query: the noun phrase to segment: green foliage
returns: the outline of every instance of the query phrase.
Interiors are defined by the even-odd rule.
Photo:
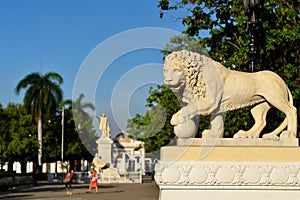
[[[17,94],[20,94],[21,89],[27,89],[25,93],[24,100],[24,105],[27,111],[35,116],[37,121],[43,114],[48,118],[55,113],[57,108],[59,104],[63,98],[63,93],[59,85],[63,83],[62,77],[58,74],[53,72],[49,72],[44,75],[36,72],[28,75],[21,80],[17,85],[15,90]]]
[[[37,162],[39,144],[37,136],[37,131],[35,119],[31,113],[26,111],[26,107],[22,105],[18,105],[10,104],[4,109],[0,103],[0,163],[8,162],[12,163],[18,160],[21,164],[22,172],[26,172],[26,162],[29,161]],[[67,100],[61,103],[65,105],[69,105],[64,111],[64,160],[69,160],[72,166],[73,160],[80,160],[84,158],[91,161],[93,157],[84,144],[88,144],[94,151],[96,148],[96,142],[95,130],[93,130],[92,119],[85,110],[86,108],[94,109],[93,105],[89,103],[83,103],[82,100],[85,97],[82,95],[74,102]],[[43,124],[43,162],[54,162],[61,159],[62,127],[62,111],[57,108],[55,114],[42,116]],[[80,127],[75,127],[74,118],[76,116],[80,123],[81,121]],[[83,144],[82,139],[87,140]],[[86,142],[90,140],[90,144]],[[71,105],[75,108],[73,110]]]
[[[34,119],[31,114],[26,114],[25,108],[21,105],[9,104],[6,108],[2,110],[1,115],[1,121],[0,123],[1,127],[0,132],[1,136],[0,143],[0,154],[2,155],[1,160],[3,162],[10,162],[19,161],[22,166],[22,171],[25,172],[26,166],[26,161],[35,161],[37,156],[37,152],[39,145],[37,140],[36,129]]]
[[[9,142],[10,138],[9,132],[6,130],[9,130],[9,124],[7,123],[9,119],[8,116],[8,115],[2,107],[1,103],[0,106],[0,136],[1,134],[0,141],[0,162],[3,163],[7,160],[6,159],[3,155]]]
[[[208,55],[207,50],[204,49],[195,38],[189,36],[183,35],[181,36],[175,36],[170,39],[170,43],[166,45],[162,52],[164,55],[168,55],[170,53],[175,51],[186,50],[194,52],[197,52],[202,54],[205,53]]]
[[[168,12],[176,10],[185,10],[186,15],[177,17],[186,27],[185,33],[191,37],[200,35],[204,31],[210,31],[210,36],[206,38],[199,38],[200,45],[209,50],[211,57],[219,62],[226,61],[226,66],[231,67],[233,63],[239,70],[246,70],[247,55],[249,40],[247,26],[247,17],[245,14],[242,0],[232,1],[216,1],[212,0],[208,1],[183,0],[179,1],[163,0],[157,5],[161,10],[161,18]],[[280,67],[285,66],[284,60],[290,60],[296,69],[299,65],[299,39],[300,35],[299,18],[299,2],[292,0],[283,1],[275,0],[266,1],[261,7],[261,12],[259,16],[262,22],[259,28],[260,59],[258,63],[261,69],[269,69],[273,71],[270,67],[277,63]]]
[[[43,123],[43,162],[54,162],[60,158],[61,148],[61,128],[60,117],[57,112],[56,115],[50,120],[45,120],[44,119],[45,123]]]
[[[2,108],[1,103],[0,106],[0,163],[10,162],[11,163],[18,161],[21,163],[21,167],[23,174],[26,170],[26,162],[28,161],[37,162],[37,158],[39,146],[35,119],[31,114],[27,114],[25,107],[22,105],[9,104],[6,108]],[[61,110],[57,110],[56,114],[50,120],[44,116],[43,121],[46,123],[43,123],[43,162],[55,162],[61,158],[62,118]],[[64,160],[68,160],[72,163],[73,160],[80,160],[84,158],[90,161],[93,157],[83,144],[76,130],[71,105],[65,109],[64,116]],[[96,139],[94,135],[95,131],[92,130],[89,132],[93,134],[93,143],[95,144]],[[89,126],[85,126],[85,131]]]
[[[87,159],[91,159],[91,154],[87,150],[80,138],[75,126],[72,110],[71,106],[64,109],[64,161],[69,161],[72,163],[73,160],[80,160],[83,158]],[[43,130],[44,135],[43,140],[43,147],[44,161],[49,162],[54,162],[57,160],[61,160],[61,156],[62,132],[62,114],[60,109],[56,114],[55,118],[51,121],[47,121],[47,123],[44,123]],[[95,144],[95,139],[94,142]]]

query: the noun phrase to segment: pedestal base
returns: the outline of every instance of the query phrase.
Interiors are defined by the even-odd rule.
[[[211,147],[204,157],[200,156],[203,147],[197,146],[186,147],[182,146],[173,146],[171,147],[165,147],[161,149],[161,159],[157,164],[155,170],[155,180],[160,189],[160,200],[180,200],[185,199],[190,200],[194,199],[209,200],[214,200],[218,199],[227,200],[242,200],[289,199],[299,199],[300,191],[300,147]]]
[[[111,164],[112,162],[112,145],[113,141],[109,138],[105,137],[100,137],[96,142],[98,145],[98,154],[99,158],[107,163]]]
[[[298,200],[300,195],[300,191],[296,190],[276,189],[270,190],[245,190],[239,189],[235,190],[221,189],[215,189],[194,188],[182,187],[178,188],[161,188],[160,193],[159,199],[164,200],[193,200],[197,199],[206,200],[287,200],[285,199],[292,200]]]

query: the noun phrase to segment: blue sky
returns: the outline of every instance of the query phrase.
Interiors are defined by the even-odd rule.
[[[159,10],[157,6],[157,0],[100,1],[92,0],[85,1],[81,0],[67,0],[63,1],[55,0],[48,1],[34,0],[1,0],[0,5],[0,75],[1,93],[0,102],[5,108],[8,102],[21,103],[23,98],[23,92],[18,96],[14,93],[14,89],[19,81],[29,73],[38,72],[42,68],[43,73],[51,71],[59,73],[64,78],[63,90],[65,99],[72,99],[75,81],[81,68],[85,67],[84,63],[89,60],[89,56],[99,48],[104,48],[103,44],[117,35],[121,37],[123,32],[148,27],[159,27],[181,32],[184,28],[179,21],[175,21],[173,15],[166,15],[164,19],[159,19]],[[110,114],[113,101],[115,105],[123,105],[122,92],[128,96],[125,92],[131,90],[123,86],[135,79],[138,83],[139,79],[146,80],[134,86],[135,80],[131,86],[136,89],[131,92],[124,106],[132,118],[137,113],[145,112],[144,106],[149,86],[161,83],[163,79],[162,74],[157,74],[158,70],[151,72],[140,73],[135,75],[133,72],[138,69],[147,69],[142,66],[147,65],[151,66],[151,62],[158,69],[157,63],[162,63],[162,56],[158,49],[145,48],[121,54],[107,66],[98,81],[98,85],[90,88],[96,87],[95,96],[96,114],[108,113],[113,132],[124,129],[124,125],[114,124],[114,116]],[[115,52],[119,48],[118,44],[105,49],[106,52]],[[97,55],[99,60],[95,61],[100,63],[105,57],[101,58],[103,54]],[[112,100],[113,91],[117,91],[116,96],[117,100]],[[136,43],[134,39],[126,42],[132,44]],[[124,123],[129,115],[124,115],[123,119]],[[154,81],[148,80],[149,77],[154,77]],[[149,41],[146,35],[144,40]],[[120,110],[119,117],[123,115]],[[87,83],[89,78],[85,77]]]

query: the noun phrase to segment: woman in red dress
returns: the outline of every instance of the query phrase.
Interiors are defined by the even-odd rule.
[[[92,188],[95,188],[96,193],[98,193],[98,186],[97,177],[97,173],[93,166],[91,167],[92,171],[92,178],[90,182],[89,187],[88,193],[90,193]]]

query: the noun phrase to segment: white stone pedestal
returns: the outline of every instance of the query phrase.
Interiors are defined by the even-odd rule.
[[[113,141],[110,138],[106,137],[102,137],[98,139],[96,143],[98,144],[98,154],[99,158],[107,163],[112,164],[112,145]]]
[[[212,188],[208,189],[199,187],[197,188],[190,188],[186,187],[184,188],[174,188],[170,189],[170,188],[166,189],[164,188],[160,190],[160,195],[159,199],[168,200],[198,200],[196,199],[203,200],[298,200],[300,193],[298,190],[288,190],[284,188],[277,188],[269,189],[271,188],[260,190],[262,189],[237,189],[219,188],[221,189]]]
[[[300,198],[300,147],[251,147],[247,146],[241,147],[213,147],[206,151],[207,154],[201,156],[204,147],[198,146],[171,146],[161,148],[161,159],[157,164],[155,168],[155,180],[160,189],[160,200],[192,200],[196,199],[207,200],[264,200],[268,199],[277,200],[295,200]]]

